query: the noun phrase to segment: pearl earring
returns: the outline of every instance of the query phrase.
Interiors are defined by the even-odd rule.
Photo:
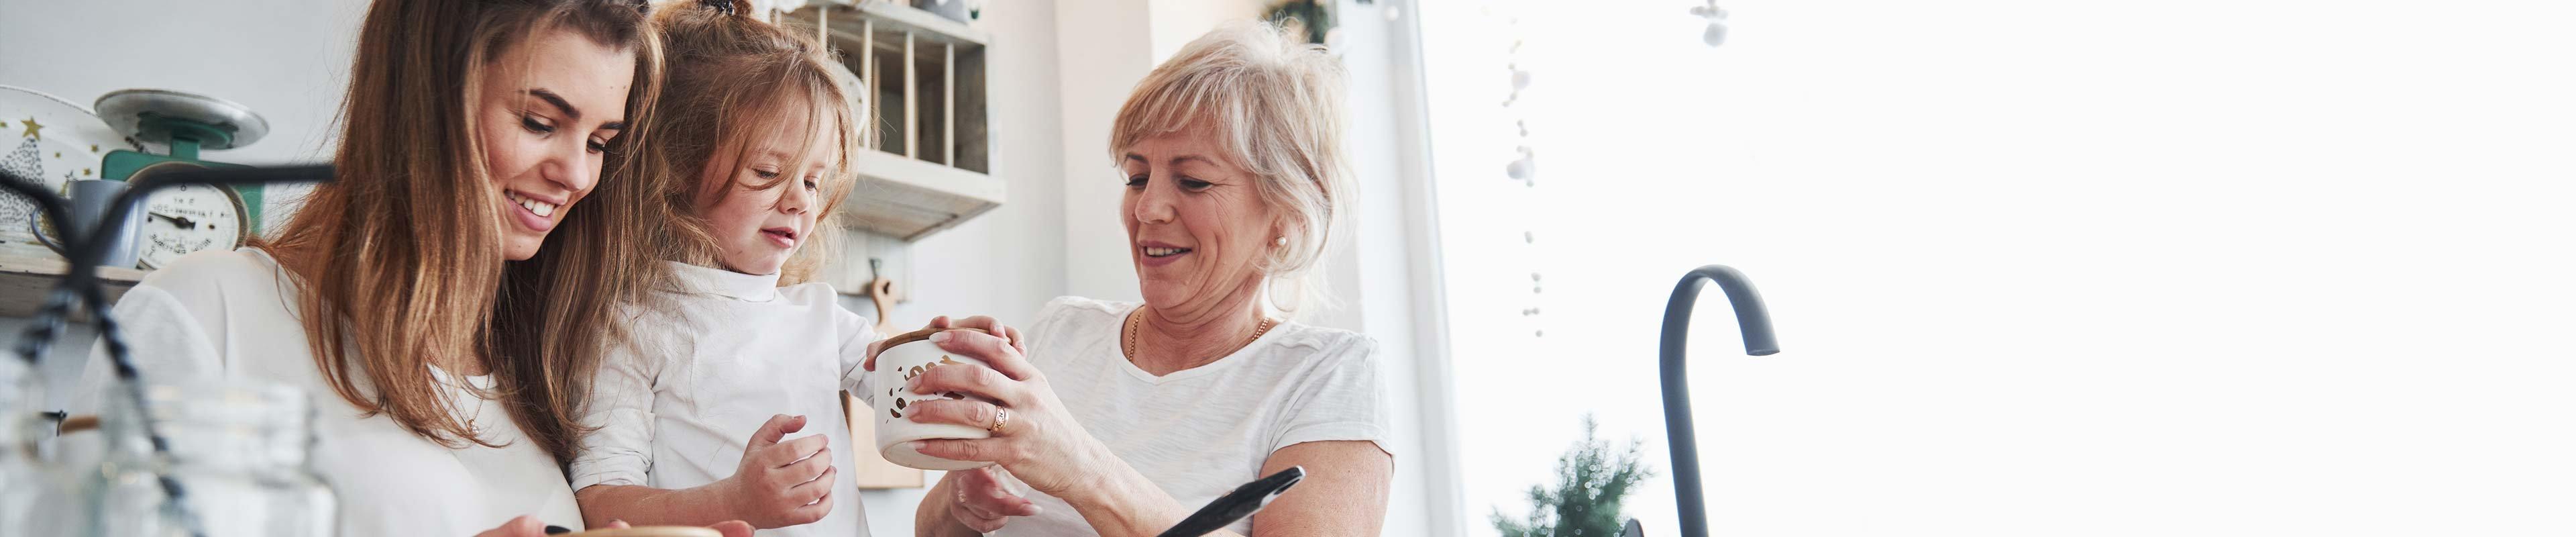
[[[1280,236],[1274,240],[1274,244],[1278,246],[1285,246],[1288,242],[1286,237]]]

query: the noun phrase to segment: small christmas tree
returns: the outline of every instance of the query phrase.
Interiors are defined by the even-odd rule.
[[[1584,437],[1560,457],[1557,466],[1559,482],[1553,487],[1533,486],[1527,494],[1533,506],[1526,520],[1514,520],[1497,510],[1492,516],[1493,525],[1505,537],[1611,537],[1621,535],[1624,517],[1620,514],[1622,501],[1639,482],[1652,477],[1654,471],[1642,465],[1641,440],[1632,439],[1624,452],[1613,452],[1609,442],[1594,438],[1598,423],[1587,413],[1583,419]]]
[[[22,143],[5,157],[0,157],[0,171],[7,171],[6,180],[29,182],[42,181],[43,169],[38,138],[25,136]],[[0,222],[15,222],[22,226],[34,211],[33,202],[11,191],[0,190]],[[42,182],[35,185],[42,188]]]

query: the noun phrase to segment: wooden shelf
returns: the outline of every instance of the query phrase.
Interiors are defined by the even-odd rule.
[[[875,30],[900,32],[910,30],[926,38],[958,42],[980,46],[990,43],[989,34],[929,12],[896,2],[859,0],[824,0],[812,3],[827,8],[837,5],[875,20],[879,25]],[[854,34],[860,31],[860,17],[848,17],[841,13],[835,13],[831,15],[834,31]],[[810,9],[787,13],[786,18],[811,25],[812,17]]]
[[[853,159],[853,168],[861,177],[861,183],[839,208],[845,223],[851,226],[911,241],[954,226],[1000,205],[1006,198],[1006,188],[1002,180],[988,175],[908,158],[880,151],[863,149]]]
[[[0,256],[0,316],[21,317],[32,316],[42,306],[47,295],[66,272],[66,263],[59,259],[16,256]],[[142,278],[147,271],[128,268],[102,267],[97,272],[103,281],[107,298],[112,303]]]
[[[789,27],[810,31],[839,54],[845,83],[861,89],[852,104],[865,109],[872,137],[852,161],[861,183],[839,207],[844,225],[909,242],[952,227],[1004,203],[1006,184],[992,175],[985,50],[991,36],[964,24],[891,1],[826,0],[781,15]]]

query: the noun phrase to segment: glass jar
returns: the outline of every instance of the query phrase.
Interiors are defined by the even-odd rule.
[[[143,385],[143,409],[136,409],[132,398],[122,391],[109,393],[101,425],[107,437],[107,450],[89,488],[92,495],[91,535],[114,537],[328,536],[336,530],[336,496],[307,466],[307,453],[314,440],[310,424],[313,410],[305,393],[294,388],[237,379],[206,379],[177,382],[150,382]],[[149,422],[167,445],[166,453],[156,454],[143,424]],[[121,383],[110,389],[128,389]]]
[[[0,414],[0,439],[0,535],[36,535],[35,504],[44,494],[49,481],[40,471],[35,461],[35,425],[37,404],[30,400],[42,399],[32,383],[38,375],[14,356],[0,357]]]

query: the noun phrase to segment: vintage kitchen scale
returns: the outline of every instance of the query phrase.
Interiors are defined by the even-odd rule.
[[[241,148],[264,138],[270,130],[266,121],[243,105],[213,97],[160,89],[128,89],[106,93],[94,104],[98,117],[141,147],[165,147],[163,154],[121,149],[107,152],[100,163],[101,178],[132,183],[150,181],[155,174],[182,169],[247,167],[243,165],[200,160],[200,151]],[[261,186],[180,185],[153,193],[143,201],[138,243],[134,245],[139,268],[154,269],[193,251],[235,249],[256,233],[263,201]]]
[[[137,182],[174,170],[238,168],[242,165],[201,160],[200,151],[239,148],[259,140],[270,132],[266,121],[242,105],[215,98],[169,90],[133,89],[111,92],[96,100],[96,111],[25,87],[0,86],[0,139],[15,133],[20,141],[0,159],[0,166],[48,191],[69,197],[73,182],[99,180]],[[158,191],[143,201],[132,246],[139,268],[152,269],[193,251],[236,248],[257,232],[263,191],[257,186],[187,185]],[[14,197],[0,201],[0,258],[58,258],[65,255],[54,223],[38,215],[31,203]]]

